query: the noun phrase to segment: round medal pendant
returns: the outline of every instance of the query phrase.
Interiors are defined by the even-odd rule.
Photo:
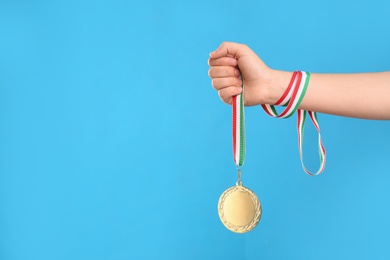
[[[231,231],[238,233],[245,233],[250,231],[255,228],[259,221],[260,220],[262,211],[260,202],[254,192],[247,188],[239,184],[224,191],[219,200],[218,205],[218,210],[219,216],[221,220],[225,227]]]

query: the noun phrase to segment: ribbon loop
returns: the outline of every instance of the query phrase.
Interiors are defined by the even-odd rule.
[[[310,175],[317,175],[323,172],[325,168],[326,160],[326,152],[322,140],[320,133],[320,130],[317,117],[315,112],[298,109],[306,93],[308,86],[310,80],[311,74],[307,72],[295,71],[286,90],[279,100],[274,105],[287,105],[285,109],[279,114],[278,113],[273,105],[262,105],[262,107],[267,114],[273,117],[280,118],[287,118],[293,115],[297,110],[298,117],[298,121],[297,125],[298,131],[298,145],[300,156],[302,166],[305,172]],[[303,149],[302,151],[303,139],[304,127],[306,116],[307,111],[314,125],[318,132],[318,140],[320,163],[319,170],[315,173],[310,172],[305,166],[303,160]]]
[[[322,142],[322,140],[320,132],[320,128],[318,122],[317,116],[315,112],[298,109],[297,111],[298,117],[297,127],[298,133],[298,145],[300,154],[300,158],[303,169],[307,174],[312,175],[312,176],[321,174],[324,171],[326,162],[326,151]],[[318,140],[319,154],[320,164],[319,168],[315,174],[311,172],[305,167],[303,159],[303,144],[304,130],[304,126],[306,118],[306,113],[307,111],[310,117],[310,118],[318,133]]]

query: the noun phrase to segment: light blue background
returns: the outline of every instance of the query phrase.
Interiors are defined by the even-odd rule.
[[[237,180],[231,152],[231,108],[222,103],[211,86],[207,73],[207,54],[225,40],[246,43],[255,50],[270,67],[290,71],[299,69],[314,72],[354,72],[390,70],[390,2],[383,0],[276,1],[272,0],[216,1],[142,1],[130,0],[94,1],[0,0],[0,260],[135,259],[389,259],[390,212],[389,207],[389,122],[352,119],[319,114],[323,138],[328,154],[328,163],[324,175],[310,178],[302,171],[297,146],[296,119],[280,120],[267,117],[260,107],[246,108],[247,154],[243,183],[257,193],[263,205],[263,216],[258,227],[248,234],[239,235],[227,231],[218,219],[217,202],[220,194]],[[305,149],[307,166],[314,171],[317,167],[316,134],[311,124],[307,124]]]

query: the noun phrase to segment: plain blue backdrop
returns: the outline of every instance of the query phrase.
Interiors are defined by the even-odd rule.
[[[296,118],[281,120],[270,118],[258,107],[246,108],[247,154],[243,183],[257,193],[263,205],[263,216],[257,228],[246,234],[236,234],[226,230],[218,218],[217,205],[220,194],[235,183],[236,177],[231,148],[231,108],[220,101],[208,78],[207,55],[223,41],[234,41],[249,44],[270,67],[278,69],[342,73],[390,70],[390,2],[383,0],[360,0],[296,1],[281,0],[207,1],[74,0],[64,1],[34,0],[0,0],[0,260],[162,259],[389,259],[390,177],[388,167],[390,122],[373,121],[318,115],[329,160],[325,172],[317,177],[310,177],[302,171],[297,147]],[[315,130],[310,123],[306,126],[305,159],[310,169],[315,170],[318,164]]]

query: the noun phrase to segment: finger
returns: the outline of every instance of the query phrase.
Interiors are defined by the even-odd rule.
[[[214,59],[220,58],[223,57],[234,57],[239,58],[244,55],[249,54],[251,51],[247,46],[242,44],[231,42],[223,42],[218,48],[218,49],[210,53],[210,57]]]
[[[232,97],[242,93],[242,89],[241,87],[231,86],[232,87],[227,87],[223,89],[218,91],[218,94],[221,100],[226,103],[231,105]]]
[[[226,78],[213,78],[212,81],[212,85],[216,90],[220,90],[227,87],[232,86],[237,86],[237,87],[242,85],[242,80],[236,77],[228,77]]]
[[[210,66],[237,66],[238,63],[236,58],[232,57],[223,57],[221,58],[216,58],[218,59],[210,58],[209,57],[208,64]]]
[[[229,66],[214,66],[209,69],[208,73],[211,78],[215,78],[230,77],[238,77],[240,74],[239,70],[237,68]]]

